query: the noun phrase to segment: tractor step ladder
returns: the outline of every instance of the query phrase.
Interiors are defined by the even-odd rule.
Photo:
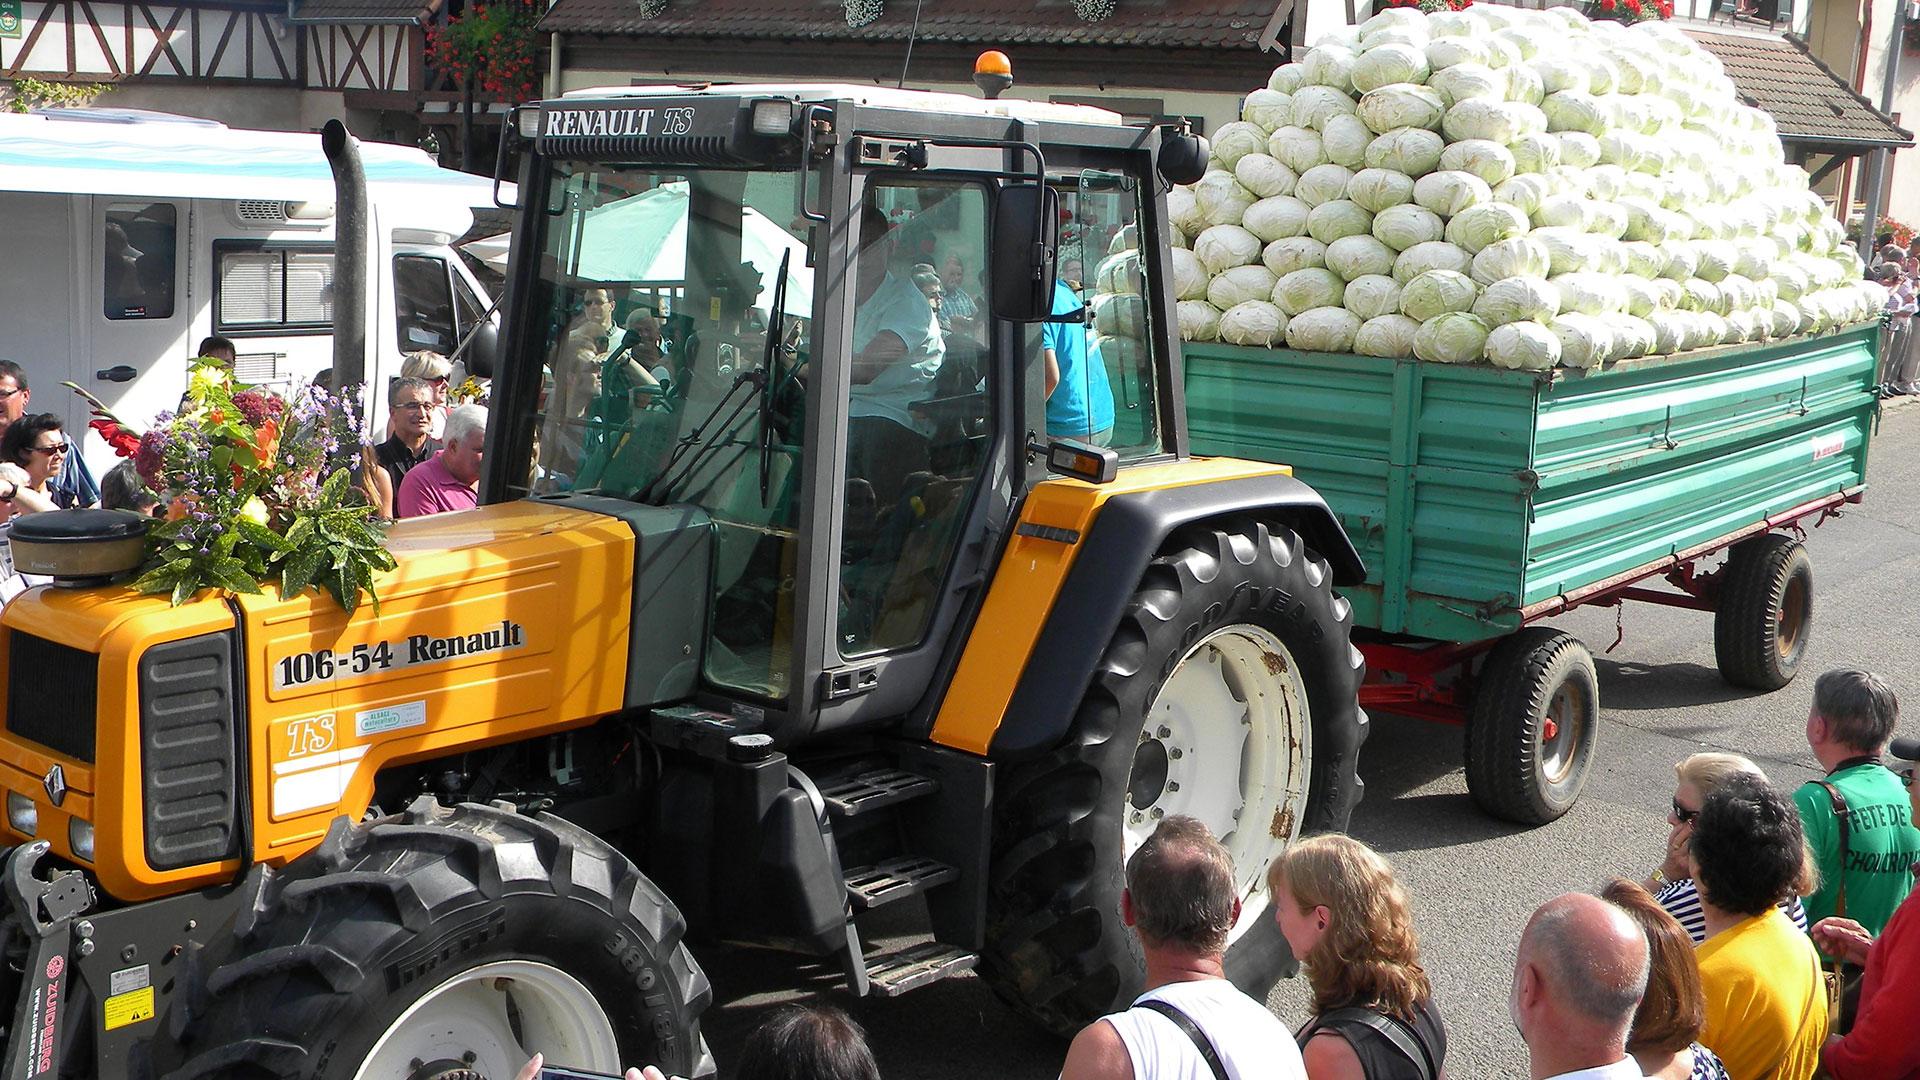
[[[819,790],[830,814],[841,818],[853,817],[883,809],[936,792],[939,788],[938,780],[893,768],[877,768],[823,784]]]
[[[850,901],[855,912],[869,910],[919,894],[930,888],[955,880],[959,874],[955,868],[929,858],[908,855],[887,859],[874,865],[855,868],[845,872],[844,878]]]
[[[894,997],[933,982],[972,970],[980,960],[977,954],[935,941],[921,943],[892,952],[868,957],[865,964],[866,976],[873,993],[888,997]]]

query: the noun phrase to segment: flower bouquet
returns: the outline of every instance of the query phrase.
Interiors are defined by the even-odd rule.
[[[385,523],[376,520],[358,482],[363,424],[352,396],[333,397],[318,387],[305,387],[289,402],[265,389],[238,384],[220,361],[202,357],[191,367],[189,387],[178,412],[164,414],[129,448],[141,479],[168,504],[164,518],[148,535],[147,560],[132,587],[145,594],[166,594],[178,606],[208,587],[234,593],[260,594],[263,581],[277,578],[281,597],[290,598],[313,586],[326,589],[349,614],[357,608],[363,590],[378,604],[374,576],[396,565],[385,547]],[[112,425],[116,449],[128,450],[132,432],[90,395],[99,426]]]

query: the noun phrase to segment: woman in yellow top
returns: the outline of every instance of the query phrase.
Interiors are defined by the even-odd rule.
[[[1828,1027],[1826,996],[1818,956],[1810,941],[1777,906],[1801,877],[1804,856],[1801,824],[1794,806],[1764,780],[1740,774],[1728,780],[1705,799],[1689,840],[1693,876],[1699,889],[1707,936],[1696,952],[1708,1014],[1699,1041],[1719,1056],[1732,1080],[1811,1080]]]

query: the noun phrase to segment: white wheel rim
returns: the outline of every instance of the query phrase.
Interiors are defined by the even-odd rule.
[[[437,1075],[449,1068],[466,1068],[492,1080],[511,1080],[536,1050],[544,1054],[546,1063],[617,1075],[622,1070],[617,1040],[609,1020],[591,992],[572,976],[546,964],[505,960],[470,969],[431,990],[399,1016],[375,1042],[355,1080],[403,1080]]]
[[[1129,858],[1167,815],[1186,814],[1204,822],[1232,854],[1242,912],[1228,939],[1232,942],[1266,915],[1266,873],[1274,857],[1299,836],[1307,795],[1312,732],[1305,688],[1292,654],[1270,631],[1249,624],[1218,629],[1189,650],[1146,711],[1124,809],[1124,855]]]

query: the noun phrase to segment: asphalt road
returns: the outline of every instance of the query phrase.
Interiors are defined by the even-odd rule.
[[[1712,650],[1711,614],[1643,605],[1623,608],[1625,640],[1604,655],[1616,632],[1614,610],[1576,611],[1555,623],[1595,649],[1604,717],[1593,771],[1579,804],[1559,822],[1529,831],[1482,816],[1465,793],[1459,729],[1378,716],[1360,768],[1367,787],[1350,832],[1388,855],[1413,897],[1423,951],[1449,1031],[1448,1073],[1455,1078],[1525,1076],[1526,1057],[1506,1010],[1514,942],[1533,907],[1562,891],[1595,889],[1614,876],[1642,877],[1658,864],[1675,762],[1700,749],[1726,749],[1754,756],[1777,782],[1796,786],[1816,773],[1802,733],[1815,673],[1837,666],[1859,666],[1882,673],[1913,702],[1920,702],[1920,608],[1911,603],[1920,573],[1920,406],[1905,398],[1889,408],[1872,450],[1868,501],[1809,534],[1816,579],[1816,628],[1802,677],[1781,692],[1754,697],[1719,680]],[[1056,1076],[1065,1047],[1009,1010],[975,978],[952,979],[895,999],[852,1000],[840,990],[837,970],[794,969],[789,959],[743,953],[701,954],[717,990],[706,1028],[725,1075],[729,1052],[772,1004],[814,991],[849,1009],[866,1027],[888,1078],[1042,1080]],[[1279,984],[1268,1003],[1292,1026],[1305,1019],[1303,981]]]

